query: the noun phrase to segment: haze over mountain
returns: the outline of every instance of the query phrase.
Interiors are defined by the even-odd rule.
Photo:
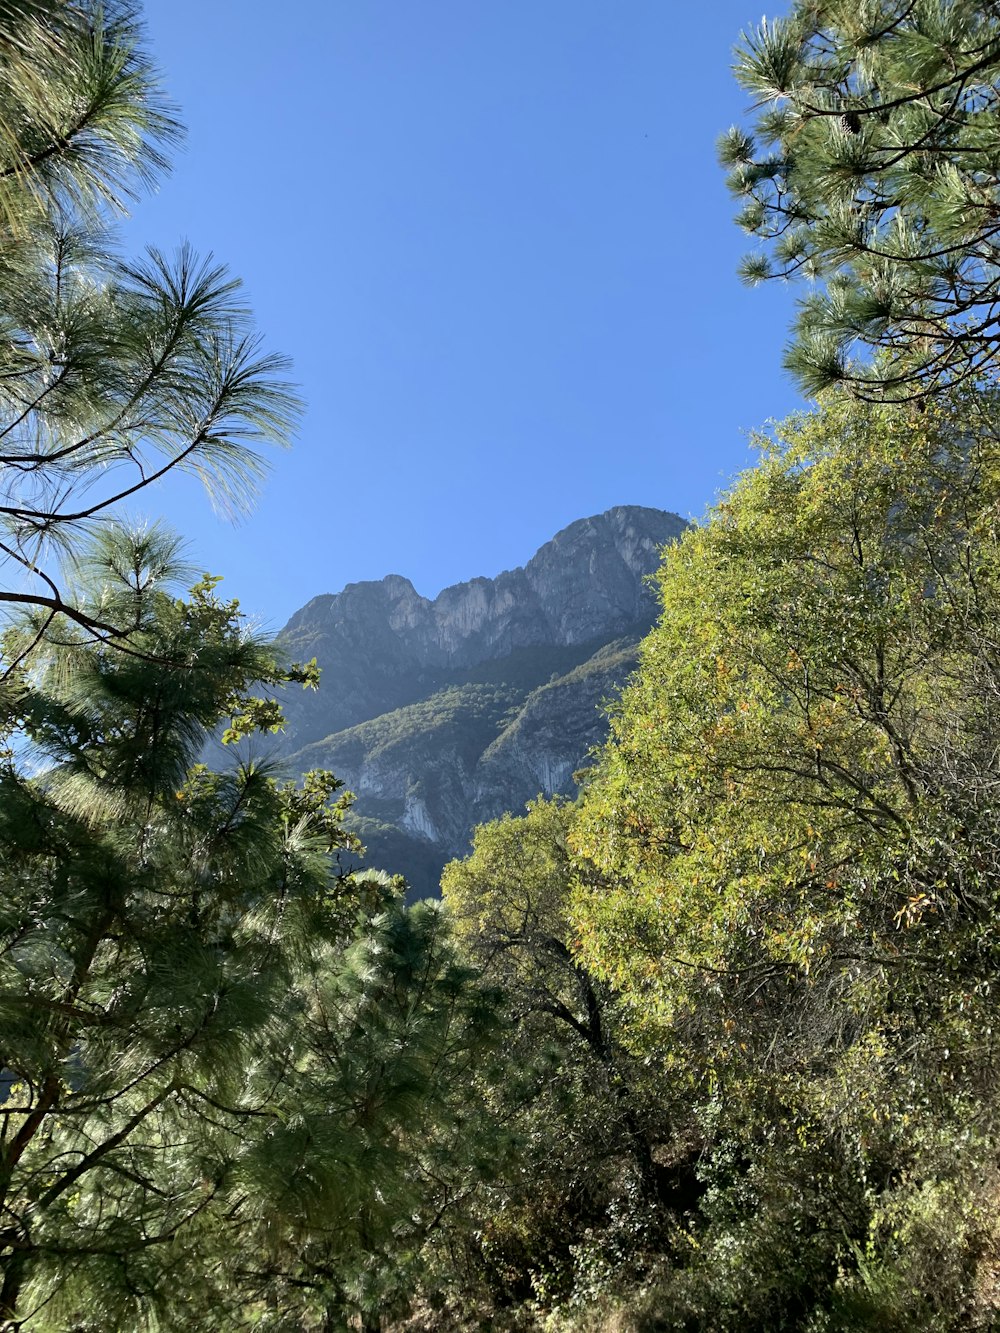
[[[317,658],[324,675],[319,693],[292,692],[284,702],[289,723],[280,743],[293,769],[330,768],[359,796],[353,820],[368,848],[367,863],[406,874],[416,894],[435,893],[441,868],[448,859],[466,852],[474,825],[508,811],[518,812],[534,795],[572,792],[572,775],[607,732],[602,703],[616,692],[635,664],[637,643],[653,623],[657,605],[647,577],[657,568],[663,547],[678,537],[686,524],[674,513],[623,505],[571,524],[538,551],[523,567],[445,588],[433,601],[420,595],[407,578],[395,574],[314,598],[291,618],[280,636],[294,658]]]

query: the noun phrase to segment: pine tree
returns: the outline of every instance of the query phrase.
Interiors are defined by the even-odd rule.
[[[262,467],[257,446],[287,439],[296,410],[282,358],[261,352],[236,281],[211,260],[201,261],[184,247],[173,260],[154,250],[134,261],[115,254],[112,224],[143,186],[155,180],[167,166],[164,152],[180,131],[141,44],[135,9],[127,3],[14,0],[0,8],[0,559],[6,574],[0,602],[43,606],[49,614],[39,633],[66,617],[96,633],[113,636],[128,630],[99,609],[84,613],[66,602],[59,563],[129,498],[172,469],[198,476],[224,511],[245,504]]]
[[[742,204],[738,224],[765,244],[743,263],[742,275],[750,284],[772,277],[822,279],[826,285],[803,300],[786,364],[809,394],[841,381],[865,397],[912,398],[933,394],[951,381],[995,379],[998,369],[1000,153],[1000,18],[994,5],[966,0],[797,0],[790,15],[745,32],[736,51],[735,77],[754,99],[755,115],[750,129],[732,128],[719,145],[731,189]]]
[[[129,616],[135,625],[128,653],[86,644],[85,630],[48,649],[5,692],[6,726],[22,736],[0,772],[2,903],[0,914],[0,1058],[9,1087],[0,1109],[0,1207],[2,1211],[0,1320],[28,1319],[35,1307],[51,1306],[39,1327],[69,1327],[78,1301],[96,1327],[128,1327],[128,1305],[157,1297],[155,1255],[212,1207],[260,1107],[259,1062],[287,1022],[294,953],[331,908],[326,848],[340,840],[338,810],[306,809],[308,795],[279,787],[260,764],[245,763],[228,776],[210,773],[194,763],[208,733],[236,710],[245,717],[258,706],[245,694],[252,683],[281,677],[264,645],[245,633],[234,606],[219,601],[204,581],[186,603],[161,590],[175,571],[176,546],[156,533],[106,541],[91,562],[106,575],[79,604]],[[37,779],[25,777],[26,765],[43,770]]]
[[[330,774],[310,773],[301,785],[278,782],[265,763],[245,757],[226,773],[198,763],[207,736],[227,723],[234,739],[280,724],[273,699],[254,697],[257,686],[313,673],[279,668],[268,645],[248,633],[235,604],[218,599],[213,580],[202,580],[185,601],[166,591],[177,573],[175,544],[156,532],[134,535],[109,534],[84,562],[93,583],[77,595],[83,613],[98,605],[136,624],[126,647],[100,644],[84,629],[36,647],[30,671],[20,668],[4,693],[6,730],[21,736],[0,767],[0,1058],[6,1095],[0,1106],[0,1326],[39,1330],[132,1328],[230,1329],[269,1310],[295,1328],[306,1316],[337,1321],[399,1298],[421,1269],[420,1249],[479,1175],[471,1067],[489,1047],[497,1024],[487,998],[455,956],[436,912],[403,908],[400,885],[377,873],[340,874],[336,852],[357,846],[341,824],[347,800]],[[30,623],[16,633],[33,641],[38,627]]]
[[[206,576],[182,599],[171,591],[185,572],[174,540],[155,530],[131,533],[115,523],[123,502],[172,468],[197,474],[223,510],[244,505],[262,468],[258,446],[286,440],[298,407],[280,358],[261,353],[235,280],[187,251],[127,261],[115,255],[111,224],[141,186],[159,175],[178,126],[162,98],[130,3],[14,0],[0,6],[0,543],[10,628],[2,640],[0,791],[0,1327],[45,1333],[143,1329],[342,1328],[351,1317],[377,1329],[383,1307],[406,1303],[459,1203],[483,1175],[483,1141],[492,1133],[470,1071],[495,1041],[496,1015],[432,908],[404,909],[401,880],[339,870],[338,850],[358,847],[341,823],[349,799],[325,772],[288,784],[249,752],[222,773],[199,763],[208,735],[239,742],[282,725],[274,686],[317,683],[315,667],[285,667]]]

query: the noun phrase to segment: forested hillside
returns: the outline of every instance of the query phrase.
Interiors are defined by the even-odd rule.
[[[1000,1327],[1000,1057],[996,1037],[1000,893],[1000,474],[997,215],[1000,208],[1000,16],[973,0],[803,0],[741,37],[735,67],[753,110],[720,144],[744,230],[756,239],[744,278],[810,278],[785,363],[814,400],[758,436],[757,462],[662,554],[656,613],[578,797],[554,795],[478,825],[470,853],[444,868],[441,902],[406,906],[406,879],[360,867],[351,796],[324,766],[287,782],[261,752],[262,736],[351,770],[363,792],[386,765],[413,766],[412,821],[445,820],[469,767],[509,773],[576,727],[595,680],[630,660],[629,630],[644,596],[626,509],[566,532],[616,534],[610,583],[597,558],[519,601],[532,568],[458,587],[430,604],[399,577],[318,601],[275,644],[186,564],[172,534],[120,523],[116,503],[172,469],[190,468],[224,501],[246,499],[264,444],[284,442],[298,410],[281,359],[261,352],[234,280],[189,252],[127,261],[109,239],[117,210],[162,170],[176,131],[130,7],[20,0],[0,8],[0,456],[4,631],[0,700],[0,1329],[7,1333],[215,1330],[556,1333],[984,1333]],[[319,686],[335,692],[325,713],[280,698]],[[383,610],[378,635],[356,608],[373,597]],[[224,742],[219,765],[202,762],[210,735]],[[447,758],[420,777],[421,746]]]

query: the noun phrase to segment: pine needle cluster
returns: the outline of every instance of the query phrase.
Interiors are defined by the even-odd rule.
[[[720,141],[720,156],[740,205],[739,224],[763,243],[743,264],[742,277],[751,284],[773,277],[826,281],[803,301],[785,363],[809,394],[845,382],[864,397],[925,398],[953,381],[994,379],[997,371],[998,263],[1000,256],[1000,21],[995,6],[966,0],[797,0],[787,18],[767,21],[744,33],[736,52],[736,78],[755,101],[751,130],[734,127]]]
[[[262,350],[237,281],[210,258],[200,259],[184,246],[173,258],[152,249],[137,260],[117,253],[113,222],[167,167],[167,151],[181,130],[141,44],[136,11],[129,3],[70,5],[55,0],[4,5],[0,14],[0,568],[4,580],[0,602],[46,607],[51,626],[64,617],[107,637],[129,627],[72,606],[66,597],[63,571],[90,534],[146,486],[174,469],[198,476],[221,511],[235,513],[247,505],[264,467],[261,446],[288,441],[298,410],[285,359]]]

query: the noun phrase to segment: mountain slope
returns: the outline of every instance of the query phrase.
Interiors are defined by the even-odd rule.
[[[284,701],[290,724],[281,743],[291,768],[330,767],[359,795],[354,819],[368,847],[367,862],[406,874],[417,893],[434,893],[440,868],[449,857],[465,852],[473,825],[509,810],[518,811],[533,795],[572,791],[572,774],[606,732],[601,703],[616,692],[634,665],[636,644],[653,622],[656,607],[647,577],[658,565],[662,548],[684,529],[678,516],[647,508],[621,507],[569,525],[521,568],[449,587],[431,601],[398,574],[315,598],[292,617],[281,636],[294,658],[318,657],[324,683],[317,696],[294,692]]]

